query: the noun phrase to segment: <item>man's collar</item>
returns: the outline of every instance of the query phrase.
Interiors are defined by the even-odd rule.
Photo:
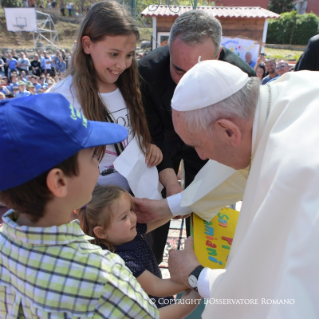
[[[3,225],[0,229],[1,232],[4,232],[15,241],[20,241],[25,244],[49,246],[56,245],[65,245],[69,244],[73,242],[84,242],[95,239],[91,237],[84,234],[80,227],[78,220],[75,220],[70,223],[59,226],[43,227],[37,227],[21,226],[16,223],[19,214],[13,210],[9,210],[3,217]]]

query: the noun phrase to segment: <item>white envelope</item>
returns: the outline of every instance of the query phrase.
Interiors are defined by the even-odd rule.
[[[159,181],[159,177],[158,172],[156,167],[148,168],[145,162],[145,157],[138,144],[136,135],[133,140],[129,144],[117,159],[115,160],[113,164],[115,168],[120,174],[126,178],[133,193],[136,197],[141,198],[146,198],[156,200],[162,199],[161,193],[160,193],[163,188],[162,184]]]

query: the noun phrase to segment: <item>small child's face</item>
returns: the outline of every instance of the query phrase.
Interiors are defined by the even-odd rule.
[[[106,238],[109,242],[116,246],[132,241],[137,235],[136,228],[136,222],[137,218],[132,208],[131,202],[128,194],[122,194],[120,198],[114,203],[113,203],[109,209],[112,211],[113,215],[111,219],[111,225],[105,230]]]

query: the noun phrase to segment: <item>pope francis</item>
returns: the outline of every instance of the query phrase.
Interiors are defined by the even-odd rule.
[[[173,215],[186,215],[192,211],[204,219],[211,220],[222,207],[244,199],[227,265],[224,270],[204,268],[199,264],[192,250],[192,239],[188,238],[184,251],[170,251],[169,266],[172,279],[199,291],[202,296],[209,299],[202,318],[243,318],[248,319],[319,318],[319,256],[317,246],[319,242],[319,152],[316,145],[319,140],[319,72],[304,71],[287,73],[271,84],[260,86],[257,78],[250,78],[238,68],[225,62],[212,60],[200,62],[184,75],[177,87],[172,100],[173,120],[175,129],[185,143],[194,147],[201,158],[211,159],[198,174],[192,184],[181,193],[161,201],[135,200],[139,221],[144,222]]]

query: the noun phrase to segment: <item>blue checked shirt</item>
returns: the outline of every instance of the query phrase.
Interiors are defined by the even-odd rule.
[[[15,211],[11,210],[3,216],[3,224],[0,230],[0,318],[86,318],[158,318],[160,314],[119,256],[89,243],[90,237],[85,235],[80,228],[78,221],[63,225],[44,228],[38,227],[19,226],[15,221],[18,217]]]

